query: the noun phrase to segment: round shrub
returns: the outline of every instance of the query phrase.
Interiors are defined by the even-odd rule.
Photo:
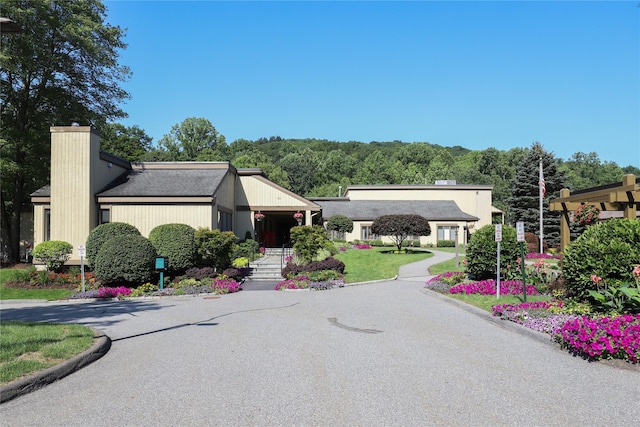
[[[127,223],[117,222],[112,222],[99,225],[90,232],[86,244],[86,258],[87,264],[93,268],[95,268],[95,261],[98,253],[104,243],[114,237],[131,234],[136,235],[140,235],[139,229]]]
[[[166,224],[155,227],[149,234],[149,240],[155,248],[158,255],[164,257],[168,258],[168,271],[174,273],[179,272],[183,272],[187,269],[193,267],[195,263],[197,253],[197,249],[195,239],[195,229],[189,225],[183,224]]]
[[[588,296],[588,290],[597,290],[596,286],[591,279],[592,274],[605,280],[608,285],[619,285],[625,283],[634,283],[632,272],[634,266],[640,264],[640,220],[622,219],[611,219],[587,227],[583,234],[568,246],[563,253],[562,270],[566,288],[569,294],[580,298]]]
[[[68,260],[73,250],[72,244],[62,241],[52,240],[50,241],[46,241],[39,244],[34,248],[32,254],[33,258],[43,262],[49,270],[55,271],[59,271],[67,260]]]
[[[151,281],[153,275],[155,263],[156,253],[155,249],[149,240],[140,235],[128,234],[114,237],[103,244],[95,260],[95,273],[97,278],[107,284],[118,282],[125,282],[135,284],[140,284]]]
[[[344,237],[344,233],[351,232],[353,231],[353,221],[346,216],[342,215],[334,215],[328,219],[327,226],[327,230],[335,231],[339,233]]]
[[[466,252],[466,256],[467,262],[466,271],[470,277],[476,280],[482,280],[496,277],[497,267],[497,243],[495,240],[495,225],[491,224],[482,227],[472,234]],[[516,231],[514,227],[503,225],[502,230],[501,255],[501,268],[515,264],[519,256],[518,242],[516,240]]]

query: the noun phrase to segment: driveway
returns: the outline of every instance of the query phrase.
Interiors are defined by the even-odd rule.
[[[635,425],[640,419],[640,372],[576,359],[552,344],[492,321],[489,316],[448,303],[441,296],[424,290],[424,278],[410,271],[396,280],[329,290],[304,292],[244,291],[218,298],[188,297],[84,303],[28,303],[2,304],[2,318],[78,322],[101,330],[114,340],[107,355],[77,372],[39,390],[0,405],[0,423],[4,426],[385,426],[560,426]]]

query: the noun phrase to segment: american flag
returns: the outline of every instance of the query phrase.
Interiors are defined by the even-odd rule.
[[[544,198],[546,194],[546,188],[542,166],[540,168],[540,176],[539,181],[541,197],[543,197]]]

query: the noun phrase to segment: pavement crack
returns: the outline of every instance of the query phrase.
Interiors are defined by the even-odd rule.
[[[335,326],[344,329],[355,332],[374,334],[382,333],[384,331],[373,329],[366,329],[354,327],[342,324],[337,321],[337,318],[328,318],[329,322]]]

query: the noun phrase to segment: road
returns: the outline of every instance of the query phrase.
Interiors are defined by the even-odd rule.
[[[423,289],[424,281],[410,274],[403,279],[329,290],[304,292],[246,291],[217,298],[189,297],[82,303],[28,303],[2,304],[2,319],[26,319],[83,323],[105,332],[113,341],[110,351],[101,359],[53,384],[0,405],[1,426],[449,426],[579,426],[638,425],[640,421],[640,372],[580,360],[552,345],[443,300],[440,296]]]

